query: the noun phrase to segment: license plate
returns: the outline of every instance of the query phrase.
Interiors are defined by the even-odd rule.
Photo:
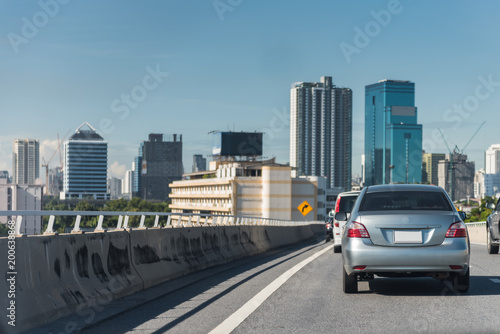
[[[394,232],[394,243],[421,243],[423,242],[422,237],[422,232],[420,231],[403,231],[397,230],[395,231]]]

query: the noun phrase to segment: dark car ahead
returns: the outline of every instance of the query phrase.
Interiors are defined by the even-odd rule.
[[[334,218],[330,216],[326,222],[326,242],[329,242],[333,237],[333,224]]]
[[[486,223],[487,246],[487,250],[489,254],[498,254],[499,250],[500,242],[500,199],[495,206],[493,203],[488,206],[492,211],[488,217]]]

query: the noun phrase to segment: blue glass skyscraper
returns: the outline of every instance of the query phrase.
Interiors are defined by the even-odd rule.
[[[383,80],[365,87],[365,185],[370,185],[396,183],[420,183],[422,174],[422,125],[417,123],[417,109],[415,105],[415,84],[409,81],[389,80]]]

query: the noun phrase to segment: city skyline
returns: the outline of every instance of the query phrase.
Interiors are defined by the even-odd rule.
[[[127,1],[108,3],[46,0],[32,3],[0,3],[0,63],[3,97],[0,102],[5,128],[0,138],[0,170],[12,170],[12,141],[16,138],[40,139],[40,158],[49,158],[58,144],[57,138],[85,121],[92,123],[109,144],[109,162],[110,176],[124,177],[125,171],[130,169],[139,144],[148,133],[183,133],[183,161],[190,161],[194,154],[210,155],[212,130],[264,131],[264,156],[284,163],[289,161],[290,116],[289,87],[294,82],[313,82],[322,76],[332,76],[334,82],[353,90],[353,174],[360,174],[361,156],[364,150],[364,86],[384,79],[409,80],[416,84],[416,104],[419,109],[419,123],[423,125],[423,148],[430,153],[449,153],[437,129],[442,129],[450,147],[463,147],[482,122],[488,120],[465,152],[478,168],[484,168],[484,151],[497,142],[494,126],[500,122],[500,72],[497,65],[500,52],[496,31],[496,17],[500,4],[493,1],[474,3],[459,1],[450,4],[425,1],[382,1],[308,4],[288,2],[211,1],[194,6],[188,3],[151,1],[146,3]]]

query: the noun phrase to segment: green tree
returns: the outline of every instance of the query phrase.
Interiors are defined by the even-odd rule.
[[[472,209],[470,215],[465,221],[466,222],[478,222],[485,221],[489,215],[490,215],[492,210],[488,208],[488,205],[492,203],[495,204],[497,201],[496,197],[485,196],[481,201],[480,206],[477,208]]]
[[[0,237],[7,237],[8,235],[9,227],[6,225],[8,224],[0,223]]]

